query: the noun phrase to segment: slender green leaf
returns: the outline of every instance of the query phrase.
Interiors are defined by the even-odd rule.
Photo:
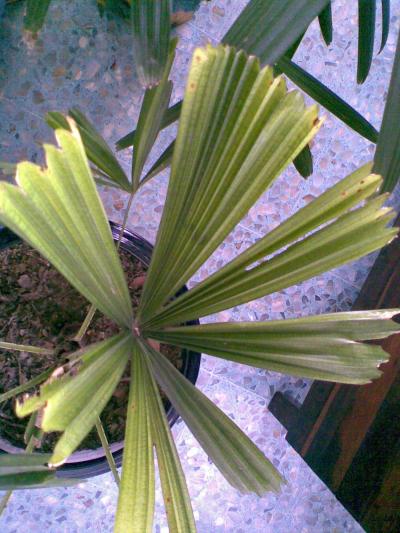
[[[322,10],[318,17],[319,19],[319,23],[322,35],[326,44],[329,46],[332,41],[333,32],[332,17],[332,6],[330,1],[327,6]]]
[[[170,33],[171,0],[161,0],[148,2],[148,0],[131,0],[131,14],[133,33],[133,46],[136,68],[139,80],[142,85],[146,87],[150,87],[158,83],[162,78],[168,57]]]
[[[171,42],[169,58],[162,79],[156,86],[146,89],[140,113],[134,140],[134,156],[132,170],[132,184],[135,191],[138,188],[143,168],[162,126],[162,122],[169,104],[173,86],[171,81],[168,80],[169,73],[174,59],[177,41],[176,39]]]
[[[140,186],[142,186],[155,176],[166,168],[170,166],[172,160],[175,143],[175,139],[168,146],[157,160],[153,165],[144,178],[140,181]]]
[[[53,355],[54,350],[47,349],[43,347],[39,347],[28,345],[17,344],[3,341],[0,341],[0,349],[22,351],[30,353],[45,355]]]
[[[131,186],[125,173],[102,136],[96,130],[92,124],[78,108],[71,108],[68,115],[74,120],[80,133],[87,156],[92,163],[102,172],[103,176],[111,182],[111,186],[116,186],[121,189],[130,192]],[[46,121],[49,126],[55,130],[60,129],[71,131],[71,127],[67,118],[59,112],[49,112],[46,116]]]
[[[48,11],[50,4],[51,0],[27,0],[26,5],[26,15],[24,19],[24,28],[34,33],[38,32],[42,27]]]
[[[0,454],[0,490],[11,490],[29,488],[41,488],[61,486],[68,486],[83,481],[78,479],[73,480],[57,478],[55,472],[48,468],[47,464],[52,454],[25,453],[11,454]]]
[[[382,187],[382,192],[392,192],[400,177],[400,96],[400,36],[399,36],[387,99],[385,109],[374,160],[374,171],[380,173],[384,179]]]
[[[11,473],[4,469],[12,469],[16,473],[20,472],[22,468],[31,468],[36,467],[47,468],[47,464],[52,454],[34,453],[20,453],[16,454],[2,453],[0,455],[0,473]]]
[[[263,192],[311,139],[320,127],[316,107],[305,108],[302,97],[296,92],[287,93],[282,79],[273,80],[271,68],[260,70],[257,58],[224,46],[210,47],[196,50],[189,76],[172,163],[167,199],[141,302],[142,317],[148,317],[182,286],[224,239]]]
[[[222,42],[244,50],[248,53],[258,56],[263,65],[273,65],[305,31],[314,18],[324,9],[330,0],[268,0],[251,0],[247,5],[224,37]]]
[[[188,533],[196,531],[195,524],[188,491],[184,475],[165,412],[158,387],[152,375],[147,356],[141,353],[137,355],[142,358],[142,375],[148,398],[151,415],[151,427],[152,437],[156,450],[164,501],[167,512],[168,523],[170,531]]]
[[[17,474],[10,474],[0,475],[0,490],[36,489],[40,489],[54,487],[60,487],[71,486],[81,482],[81,479],[58,478],[53,471],[47,470],[49,471],[37,472],[29,472]]]
[[[135,342],[131,362],[131,382],[127,412],[127,417],[122,472],[115,526],[115,533],[151,533],[154,513],[155,483],[153,443],[151,418],[153,414],[150,403],[146,377],[146,368],[137,346]]]
[[[380,376],[379,365],[389,357],[380,346],[356,342],[365,339],[381,338],[400,331],[400,326],[390,319],[396,314],[400,314],[400,309],[391,310],[341,313],[315,316],[299,319],[264,322],[250,322],[228,323],[170,328],[149,332],[150,336],[160,341],[211,354],[236,362],[257,367],[308,378],[354,384],[364,384]]]
[[[381,44],[380,48],[379,53],[382,51],[386,44],[389,33],[390,25],[390,0],[381,0],[382,10],[382,29]]]
[[[289,78],[299,87],[329,111],[351,128],[372,142],[377,143],[378,131],[363,117],[335,93],[293,62],[283,56],[278,62],[279,67],[285,75]]]
[[[56,466],[65,461],[68,456],[72,454],[96,423],[98,417],[111,396],[122,375],[128,360],[132,340],[130,332],[124,332],[102,342],[87,348],[80,357],[81,365],[76,376],[71,372],[52,379],[41,387],[39,396],[28,397],[17,402],[16,409],[17,416],[23,417],[43,407],[41,427],[45,432],[56,431],[64,431],[55,448],[49,464]]]
[[[269,490],[278,491],[283,480],[273,465],[267,460],[263,454],[243,432],[219,409],[203,394],[194,386],[161,354],[146,343],[139,340],[143,351],[147,356],[151,364],[151,368],[158,382],[205,451],[230,484],[238,490],[245,493],[252,492],[261,495]]]
[[[315,200],[304,207],[217,272],[187,292],[171,302],[142,327],[146,329],[185,322],[193,318],[203,316],[244,303],[287,287],[366,254],[386,244],[397,234],[397,229],[385,228],[392,216],[389,210],[381,207],[388,195],[383,195],[367,202],[364,207],[352,210],[358,203],[375,193],[381,182],[381,178],[373,174],[368,176],[371,166],[367,165],[338,183]],[[321,229],[314,231],[322,225]]]
[[[376,5],[376,0],[358,0],[358,18],[359,22],[358,39],[358,53],[357,76],[357,83],[361,84],[366,80],[372,63],[375,29]]]
[[[306,178],[310,176],[313,172],[313,163],[312,154],[308,144],[299,154],[294,160],[293,162],[297,170],[301,175],[302,177]]]
[[[92,176],[90,172],[83,145],[78,131],[74,127],[72,132],[59,129],[55,132],[60,148],[45,145],[47,168],[43,170],[31,163],[23,162],[18,165],[17,178],[18,187],[4,182],[0,182],[0,221],[37,249],[67,278],[70,283],[101,311],[122,326],[131,327],[133,316],[130,298],[126,282],[113,240],[110,228]]]
[[[167,127],[175,122],[179,119],[182,107],[182,101],[180,101],[175,104],[166,110],[165,114],[162,121],[161,130]],[[136,130],[134,130],[125,136],[117,141],[116,146],[117,150],[122,150],[134,145],[134,141],[136,133]]]

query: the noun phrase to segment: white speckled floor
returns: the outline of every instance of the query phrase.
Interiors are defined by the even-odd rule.
[[[35,43],[21,36],[22,10],[19,5],[12,8],[0,25],[0,158],[12,162],[24,158],[41,161],[40,142],[51,139],[51,133],[42,120],[47,110],[66,110],[73,105],[81,107],[111,143],[133,128],[137,119],[142,93],[135,77],[129,36],[126,26],[98,18],[94,0],[66,2],[55,0],[43,32]],[[186,475],[200,533],[228,532],[325,533],[359,532],[361,528],[285,441],[285,431],[268,411],[268,402],[275,391],[280,390],[301,401],[309,388],[307,381],[249,368],[204,355],[198,385],[214,401],[227,412],[276,464],[289,482],[280,495],[262,497],[242,496],[230,487],[207,458],[182,422],[175,426],[174,431]],[[220,248],[197,274],[196,279],[204,277],[339,179],[370,159],[374,150],[373,146],[331,116],[312,145],[315,173],[305,182],[291,167],[257,203]],[[362,87],[355,85],[357,2],[334,0],[334,43],[328,48],[323,44],[316,23],[308,32],[294,59],[345,98],[378,128],[381,119],[400,18],[400,0],[393,1],[391,29],[387,47],[374,61],[370,76]],[[0,524],[1,532],[111,532],[117,492],[110,475],[103,475],[76,487],[14,494]],[[308,314],[349,309],[360,289],[374,258],[369,257],[277,294],[219,314],[218,319],[252,320],[293,317]],[[173,73],[175,101],[181,97],[192,50],[196,46],[219,40],[248,0],[213,0],[203,4],[193,21],[178,29],[180,41]],[[168,175],[167,171],[143,189],[135,201],[129,222],[130,228],[153,242],[162,210]],[[110,219],[120,220],[125,198],[115,191],[102,191]],[[155,531],[165,533],[167,529],[160,490],[158,490]],[[169,142],[175,131],[174,126],[160,136],[159,150]],[[123,163],[129,166],[130,154],[125,152],[120,155]],[[398,192],[390,203],[400,206]]]

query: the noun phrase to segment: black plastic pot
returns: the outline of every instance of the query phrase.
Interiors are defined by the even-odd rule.
[[[80,451],[73,454],[63,466],[58,469],[58,475],[61,477],[76,478],[87,478],[99,475],[109,471],[108,463],[101,447],[97,450]],[[149,265],[153,247],[150,243],[140,236],[125,229],[121,242],[121,249],[129,253],[134,257],[142,262],[145,266]],[[182,350],[182,355],[183,363],[181,371],[189,381],[195,384],[199,373],[201,354],[186,350]],[[21,239],[8,229],[0,226],[0,250],[19,243]],[[123,443],[115,443],[110,445],[117,467],[122,464],[123,447]],[[166,414],[171,428],[178,418],[178,414],[171,404],[166,405]],[[117,240],[121,229],[120,225],[110,222],[112,232],[114,240]],[[13,451],[11,446],[5,446],[0,442],[0,453]],[[188,289],[184,287],[177,294],[184,292]],[[198,320],[187,324],[198,324]]]

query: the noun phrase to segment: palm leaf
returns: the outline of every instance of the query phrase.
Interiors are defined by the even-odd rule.
[[[382,191],[389,192],[393,191],[400,177],[400,96],[400,36],[399,36],[389,88],[385,109],[374,160],[374,171],[380,173],[384,179],[382,187]]]
[[[251,0],[244,9],[223,38],[222,42],[244,50],[248,53],[258,56],[262,64],[273,65],[304,32],[312,21],[327,5],[330,0],[268,0]]]
[[[231,485],[243,493],[252,492],[261,495],[269,490],[278,491],[283,480],[275,468],[245,434],[219,409],[181,374],[164,356],[139,339],[143,353],[147,356],[156,379],[174,406],[208,455]]]
[[[43,416],[41,422],[41,427],[45,432],[62,431],[63,433],[56,445],[50,461],[51,465],[56,466],[62,463],[71,455],[94,426],[98,417],[110,398],[123,373],[128,360],[132,340],[130,332],[124,332],[102,342],[87,348],[80,356],[81,365],[78,372],[75,376],[70,373],[51,379],[41,387],[39,396],[33,396],[17,401],[16,412],[18,416],[23,417],[39,409],[43,409]]]
[[[0,183],[0,220],[7,226],[33,246],[57,268],[75,288],[100,310],[119,324],[130,328],[132,321],[132,310],[128,289],[112,237],[111,231],[92,176],[87,161],[84,148],[77,130],[74,127],[72,132],[55,130],[60,149],[49,145],[45,146],[47,167],[44,171],[32,163],[23,162],[18,165],[17,178],[18,187],[4,182]]]
[[[37,376],[26,382],[4,393],[0,394],[0,403],[4,402],[37,386],[41,384],[51,375],[55,368],[50,368]]]
[[[173,158],[167,198],[161,224],[147,277],[141,302],[142,317],[148,316],[179,289],[211,254],[240,220],[260,195],[311,139],[320,126],[315,107],[305,108],[301,96],[295,92],[286,94],[284,82],[280,79],[273,80],[271,68],[260,71],[257,59],[227,47],[196,49],[189,76]]]
[[[147,332],[149,336],[160,341],[221,357],[235,362],[307,378],[345,383],[364,384],[380,376],[378,365],[387,360],[388,356],[380,346],[356,342],[361,340],[381,338],[399,332],[400,326],[390,319],[396,314],[400,313],[400,309],[392,310],[340,313],[307,317],[299,319],[258,322],[227,323],[169,328]]]
[[[382,51],[386,44],[389,33],[390,19],[390,0],[383,0],[381,1],[382,9],[382,29],[381,44],[380,48],[379,53]]]
[[[133,33],[133,46],[136,68],[139,80],[142,85],[146,87],[150,87],[158,83],[162,78],[168,58],[170,35],[171,0],[161,0],[149,2],[148,0],[131,0],[131,13]]]
[[[320,104],[351,128],[358,133],[372,142],[376,143],[378,134],[375,128],[361,115],[336,94],[318,80],[286,57],[281,57],[277,64],[281,71],[299,87]]]
[[[332,40],[333,29],[332,24],[332,6],[330,1],[327,6],[322,10],[318,17],[321,31],[323,37],[325,42],[328,46],[331,44]]]
[[[45,19],[50,5],[51,0],[27,0],[26,15],[24,19],[24,28],[29,31],[35,33],[39,31],[43,25]]]
[[[109,185],[130,192],[131,185],[124,171],[115,157],[104,139],[98,132],[82,112],[77,107],[69,110],[68,116],[74,119],[80,134],[88,158],[97,168],[102,173],[102,177],[110,181]],[[49,112],[46,116],[46,121],[49,126],[55,130],[60,129],[71,131],[70,123],[64,115],[58,112]]]
[[[134,533],[138,532],[151,533],[154,511],[155,483],[153,445],[151,419],[153,414],[150,404],[146,370],[145,366],[136,344],[134,344],[131,362],[131,382],[127,412],[127,417],[122,472],[115,526],[115,533]]]
[[[161,124],[161,130],[167,127],[175,122],[179,119],[182,107],[182,101],[180,101],[175,104],[166,110],[163,118]],[[134,141],[136,133],[136,129],[132,131],[117,141],[116,146],[117,150],[122,150],[134,145]]]
[[[280,290],[359,257],[379,248],[396,236],[398,229],[385,228],[392,216],[390,210],[381,207],[388,195],[383,195],[367,202],[363,207],[352,210],[359,202],[375,193],[381,182],[381,178],[373,174],[368,176],[371,166],[367,165],[341,181],[318,198],[300,210],[221,269],[189,291],[175,299],[142,326],[146,329],[180,323],[195,317],[205,316]],[[321,229],[314,231],[322,225]]]
[[[179,531],[183,533],[196,531],[189,495],[185,479],[163,406],[158,388],[152,375],[146,355],[141,353],[141,349],[138,344],[134,356],[134,363],[133,376],[135,380],[133,387],[136,391],[136,395],[132,402],[137,408],[136,426],[132,429],[131,442],[139,452],[144,448],[146,452],[146,463],[150,457],[151,462],[147,469],[152,468],[152,455],[150,444],[154,444],[156,451],[161,483],[170,531]],[[129,524],[133,524],[138,528],[134,531],[145,531],[148,517],[146,512],[139,516],[140,512],[153,497],[144,480],[140,481],[140,476],[146,477],[147,473],[141,474],[140,458],[135,454],[128,457],[123,467],[123,475],[126,481],[125,492],[120,495],[122,517],[118,523],[121,531],[129,531]],[[151,440],[149,444],[149,437],[148,432],[150,426]],[[137,522],[143,519],[140,529]],[[147,490],[142,491],[145,485]],[[155,487],[150,487],[153,492]],[[147,498],[142,502],[147,493]],[[152,508],[148,508],[149,514]]]
[[[358,0],[358,18],[359,22],[358,45],[357,83],[362,84],[367,77],[372,63],[375,29],[376,5],[376,0]]]
[[[160,131],[162,124],[170,99],[173,87],[172,82],[168,80],[169,73],[174,59],[177,40],[172,40],[171,44],[168,62],[161,80],[156,86],[146,89],[141,109],[134,140],[134,157],[132,171],[132,182],[134,190],[138,188],[142,171],[148,156]]]
[[[312,154],[308,144],[299,154],[294,160],[293,162],[297,170],[303,178],[309,177],[313,172],[313,163]]]
[[[50,454],[27,453],[9,454],[4,453],[0,455],[0,490],[10,490],[30,488],[41,488],[63,486],[67,486],[81,482],[83,480],[75,479],[63,479],[57,478],[55,472],[48,467],[47,464],[51,456]]]

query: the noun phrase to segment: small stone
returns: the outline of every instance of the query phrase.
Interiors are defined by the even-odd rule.
[[[88,44],[89,41],[87,37],[82,36],[79,40],[79,47],[81,48],[85,48]]]
[[[45,100],[44,96],[43,95],[40,91],[34,90],[33,93],[33,100],[34,104],[40,104],[44,102]]]
[[[27,289],[32,287],[32,282],[30,277],[27,274],[21,275],[18,280],[18,284],[23,288]]]
[[[223,17],[225,14],[225,9],[217,6],[214,6],[212,9],[213,13],[219,16]]]
[[[56,67],[53,71],[53,77],[56,78],[65,76],[66,72],[66,71],[65,67],[61,66],[60,67]]]

